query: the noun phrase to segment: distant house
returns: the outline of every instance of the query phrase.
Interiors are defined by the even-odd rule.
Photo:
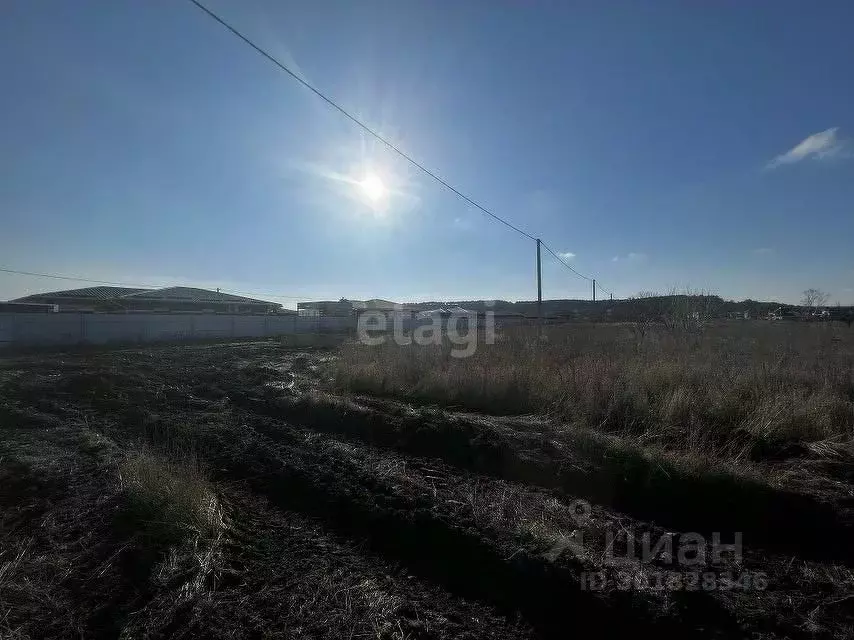
[[[464,315],[472,312],[459,306],[460,305],[455,305],[448,308],[448,312],[452,314]]]
[[[440,317],[449,314],[448,310],[442,307],[437,307],[439,308],[423,310],[417,313],[416,316],[420,318]]]
[[[769,320],[798,320],[800,317],[792,308],[779,307],[774,310],[770,312],[768,316]]]
[[[434,309],[430,309],[418,312],[417,316],[422,318],[439,316],[462,315],[467,315],[474,312],[464,309],[458,305],[447,307],[439,307]]]
[[[381,299],[369,299],[371,300],[359,301],[354,301],[354,303],[358,309],[374,311],[399,311],[403,309],[403,304]]]
[[[99,286],[29,295],[10,302],[19,303],[56,305],[59,311],[118,312],[210,312],[233,313],[294,313],[283,309],[281,304],[222,292],[190,287],[173,287],[154,289]]]
[[[401,313],[405,311],[402,304],[380,299],[372,299],[363,301],[343,299],[336,301],[323,301],[301,302],[297,304],[297,313],[302,316],[349,316],[363,312],[370,311],[394,312]]]
[[[727,312],[727,317],[730,319],[739,319],[750,320],[750,314],[749,310],[738,310],[736,311],[731,311]]]
[[[325,317],[329,316],[338,317],[348,317],[353,315],[354,311],[354,302],[344,299],[337,301],[324,301],[302,302],[297,304],[297,314],[304,317]]]

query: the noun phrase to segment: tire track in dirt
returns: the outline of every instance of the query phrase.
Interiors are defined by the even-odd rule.
[[[307,433],[283,423],[248,414],[244,415],[239,436],[218,432],[213,440],[205,438],[205,448],[228,478],[245,480],[253,490],[281,508],[316,517],[346,537],[365,541],[375,553],[405,565],[409,570],[465,598],[489,602],[510,617],[520,612],[542,637],[564,638],[569,628],[609,635],[624,634],[644,629],[661,637],[683,637],[686,632],[712,638],[723,629],[735,630],[737,624],[707,593],[659,594],[661,601],[647,593],[629,592],[596,593],[583,590],[578,577],[587,566],[574,558],[563,556],[557,561],[548,560],[539,549],[527,548],[502,525],[491,528],[479,524],[468,510],[460,507],[466,499],[459,486],[447,490],[440,478],[452,484],[471,486],[471,480],[446,467],[428,472],[418,470],[417,465],[434,463],[406,460],[349,443],[334,442],[311,432]],[[483,491],[498,491],[496,479],[478,478]],[[382,473],[403,463],[409,468],[399,474]],[[716,631],[708,631],[709,620],[714,618]]]
[[[571,496],[581,496],[624,513],[683,531],[696,531],[707,535],[717,531],[730,540],[737,530],[751,546],[787,553],[794,553],[820,561],[840,561],[854,565],[853,527],[841,521],[831,505],[820,503],[810,497],[723,473],[701,475],[684,473],[639,456],[624,457],[586,434],[551,434],[516,428],[502,428],[496,421],[431,411],[428,415],[391,402],[392,411],[377,411],[350,399],[331,396],[287,397],[241,393],[234,389],[233,402],[253,412],[290,421],[324,433],[338,434],[411,455],[437,458],[460,469],[560,491]]]
[[[141,523],[128,515],[115,464],[125,455],[115,442],[80,423],[36,431],[3,427],[0,452],[0,637],[181,638],[208,637],[230,638],[296,634],[328,638],[377,637],[518,640],[534,637],[530,627],[504,618],[489,606],[460,599],[432,584],[406,574],[348,542],[333,538],[318,524],[297,513],[270,508],[263,499],[240,488],[219,485],[214,489],[224,503],[228,522],[225,540],[182,540],[171,546],[155,542],[140,529]]]
[[[484,604],[459,598],[361,551],[356,545],[331,535],[316,522],[296,512],[277,509],[245,487],[230,487],[224,491],[224,503],[229,514],[229,531],[216,564],[215,578],[193,600],[182,599],[180,582],[164,590],[131,617],[123,632],[129,637],[158,637],[181,638],[209,637],[214,632],[221,638],[299,636],[349,639],[354,637],[522,640],[534,637],[531,629],[522,623],[509,621]]]
[[[508,617],[521,610],[542,637],[564,637],[574,632],[602,635],[648,632],[667,637],[694,635],[742,637],[758,629],[764,638],[812,636],[813,610],[845,601],[844,593],[828,596],[828,589],[803,603],[814,603],[801,618],[778,633],[776,619],[786,614],[787,602],[803,586],[800,575],[781,587],[780,600],[771,606],[751,593],[743,608],[755,611],[750,626],[736,629],[734,617],[709,598],[674,598],[673,607],[656,619],[657,600],[646,595],[581,592],[577,577],[582,566],[563,557],[548,563],[520,542],[499,525],[492,529],[452,503],[468,485],[501,487],[500,477],[554,489],[557,495],[601,497],[600,502],[636,515],[674,507],[660,496],[644,503],[645,494],[662,487],[645,479],[648,468],[634,469],[623,479],[609,466],[599,469],[585,452],[575,452],[571,442],[553,442],[544,434],[490,418],[456,417],[441,411],[418,411],[383,401],[330,408],[312,400],[295,411],[280,405],[283,395],[264,392],[264,385],[281,377],[281,370],[242,370],[234,358],[270,358],[263,350],[173,350],[100,356],[97,362],[63,365],[62,375],[72,377],[54,389],[51,377],[21,389],[20,405],[10,405],[11,418],[30,415],[34,406],[57,421],[57,411],[75,405],[83,415],[101,415],[109,433],[126,444],[140,436],[139,427],[157,425],[180,431],[208,453],[220,481],[245,480],[256,493],[269,498],[283,518],[309,516],[346,539],[366,542],[377,557],[402,564],[426,584],[435,583],[451,593],[494,604]],[[687,514],[703,516],[701,505],[688,505]],[[803,571],[825,572],[837,567],[805,566]],[[536,490],[527,486],[524,500],[536,502]],[[712,522],[722,507],[713,504],[708,520]],[[677,522],[690,523],[683,510],[676,513]],[[790,546],[804,556],[813,550]],[[836,588],[838,580],[818,585]],[[323,438],[323,432],[347,438]],[[299,428],[281,420],[287,415]],[[359,443],[377,444],[378,451]],[[728,507],[741,499],[737,492]],[[469,476],[467,468],[484,476]]]

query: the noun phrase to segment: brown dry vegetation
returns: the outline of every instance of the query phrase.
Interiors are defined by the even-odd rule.
[[[144,449],[130,455],[121,464],[119,470],[120,485],[136,518],[157,535],[169,538],[179,538],[190,536],[212,540],[220,537],[225,527],[221,505],[209,482],[205,479],[195,456],[187,456],[177,461]]]
[[[532,329],[506,330],[493,345],[480,343],[471,358],[452,358],[450,346],[399,346],[390,340],[375,348],[352,343],[344,347],[334,369],[336,385],[350,391],[384,395],[490,413],[546,414],[567,425],[615,433],[644,445],[729,460],[772,458],[797,445],[833,451],[850,446],[854,425],[854,333],[842,325],[758,322],[722,324],[697,332],[656,326],[620,325],[569,325],[544,328],[541,342]]]
[[[830,326],[745,324],[713,327],[700,333],[657,327],[577,325],[547,329],[542,343],[532,333],[508,332],[468,360],[453,359],[444,349],[383,347],[298,351],[276,342],[171,346],[0,357],[0,638],[194,638],[563,638],[569,635],[737,638],[849,638],[854,632],[854,554],[851,549],[854,466],[851,445],[852,336]],[[613,565],[608,532],[640,537],[719,532],[724,541],[743,534],[744,557],[700,566],[727,584],[730,575],[764,574],[766,589],[586,591],[582,571],[628,572],[649,581],[658,573],[690,571],[663,556]],[[580,523],[572,509],[580,498],[593,504],[588,519]]]

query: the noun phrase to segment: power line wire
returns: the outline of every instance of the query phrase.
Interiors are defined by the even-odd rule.
[[[594,279],[581,273],[571,266],[562,258],[545,243],[541,241],[542,246],[560,263],[565,267],[581,278],[588,281],[592,281]]]
[[[130,283],[124,283],[109,281],[90,279],[64,275],[39,273],[35,272],[24,271],[5,268],[0,267],[0,272],[38,277],[84,282],[107,285],[143,288],[151,288],[150,285],[145,285]]]
[[[601,292],[609,295],[610,296],[614,296],[613,292],[610,291],[600,286],[599,281],[597,278],[596,282],[596,286],[597,292],[601,291]]]
[[[534,236],[523,230],[479,204],[407,154],[394,144],[358,119],[334,101],[294,72],[273,56],[219,16],[197,0],[188,0],[194,5],[291,77],[316,95],[366,132],[413,165],[483,213],[522,235],[532,240],[537,240]]]
[[[601,286],[599,280],[582,274],[570,265],[546,244],[541,241],[541,245],[562,265],[579,277],[583,279],[591,282],[595,280],[597,290],[601,291],[609,295],[613,295],[614,294]]]
[[[0,267],[0,272],[13,274],[80,282],[95,284],[135,288],[154,289],[169,288],[182,285],[159,285],[119,282],[93,279],[66,275],[41,273],[17,270]],[[258,296],[298,300],[303,300],[306,296],[296,296],[268,293],[233,291],[231,292],[235,294],[252,297]]]
[[[188,0],[195,6],[257,52],[366,132],[414,166],[465,201],[493,219],[531,240],[538,240],[535,236],[523,230],[489,210],[456,188],[407,154],[398,147],[361,121],[319,90],[299,76],[273,56],[219,16],[197,0]],[[147,288],[164,288],[157,285],[126,283],[55,274],[38,273],[4,268],[0,268],[0,272],[105,285]],[[565,261],[545,243],[541,241],[542,246],[561,264],[577,276],[588,281],[594,281],[591,277],[582,274]],[[272,297],[288,299],[299,299],[303,297],[267,293],[233,292],[242,295]],[[599,289],[606,293],[612,294],[600,286]]]
[[[189,0],[192,4],[282,71],[295,80],[360,128],[428,176],[486,215],[525,237],[531,240],[538,240],[535,236],[527,232],[494,213],[465,194],[419,162],[349,112],[332,99],[297,74],[275,57],[198,0]],[[549,247],[543,243],[546,249],[564,266],[578,276],[592,282],[593,278],[580,273],[561,258]],[[612,295],[606,290],[601,290]]]

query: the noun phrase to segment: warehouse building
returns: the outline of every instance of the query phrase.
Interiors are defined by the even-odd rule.
[[[190,287],[172,287],[152,289],[104,286],[97,286],[77,289],[35,294],[16,299],[10,302],[24,304],[54,305],[59,312],[79,311],[96,312],[198,312],[217,313],[283,314],[294,313],[282,308],[282,304],[222,292]]]

